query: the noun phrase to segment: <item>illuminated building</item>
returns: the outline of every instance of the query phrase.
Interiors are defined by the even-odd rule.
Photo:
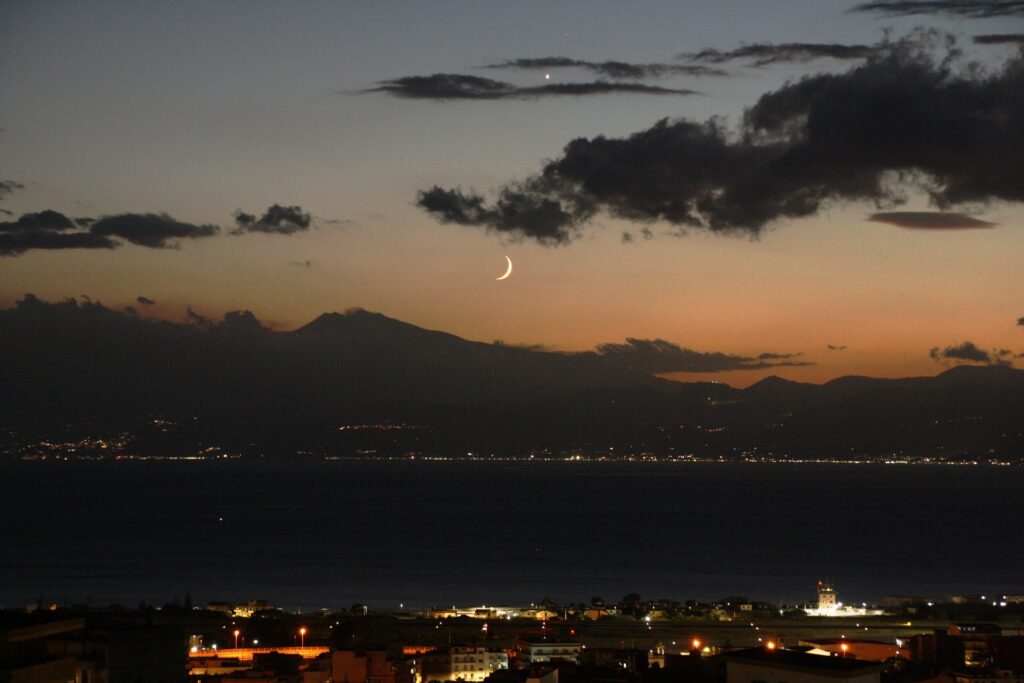
[[[453,647],[446,650],[437,650],[417,656],[417,667],[420,680],[425,681],[483,681],[495,671],[505,669],[509,666],[508,654],[502,650],[473,647]]]
[[[836,609],[837,605],[837,595],[834,587],[831,582],[818,581],[818,608],[822,611],[827,611]]]
[[[884,614],[882,610],[869,609],[865,606],[857,607],[845,605],[839,601],[834,585],[830,582],[818,581],[818,600],[815,606],[805,606],[804,611],[808,616],[831,617],[877,616]]]
[[[579,664],[581,648],[581,643],[568,641],[562,642],[538,639],[539,640],[519,640],[517,649],[519,658],[523,661],[530,664],[564,661]]]
[[[339,681],[347,683],[411,683],[413,679],[413,673],[406,667],[400,666],[388,659],[387,654],[384,650],[368,650],[364,652],[360,652],[349,650],[338,650],[331,653],[331,677],[333,681]]]

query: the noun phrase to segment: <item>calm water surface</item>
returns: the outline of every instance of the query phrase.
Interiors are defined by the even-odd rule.
[[[0,604],[10,607],[35,599],[160,604],[189,593],[194,602],[263,598],[288,609],[348,606],[357,601],[380,607],[537,601],[546,595],[558,600],[616,599],[631,591],[650,598],[711,599],[734,594],[792,602],[811,599],[817,578],[832,577],[844,602],[878,599],[888,594],[924,595],[1024,591],[1024,470],[1016,468],[788,465],[716,465],[623,463],[223,462],[33,463],[0,463]]]

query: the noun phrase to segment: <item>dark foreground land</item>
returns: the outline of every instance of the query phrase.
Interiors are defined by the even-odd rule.
[[[374,613],[357,604],[348,610],[302,614],[269,608],[251,612],[226,603],[212,603],[205,608],[180,605],[93,608],[35,604],[26,610],[0,610],[0,680],[67,681],[84,671],[112,680],[131,680],[139,683],[232,680],[232,674],[273,683],[308,681],[328,683],[355,665],[357,681],[368,681],[371,670],[379,683],[414,683],[462,679],[454,663],[446,673],[427,666],[465,656],[467,646],[474,655],[503,658],[468,679],[493,683],[524,683],[531,678],[572,683],[722,683],[736,658],[798,661],[813,668],[858,668],[873,672],[880,683],[916,683],[968,661],[967,650],[934,650],[936,640],[965,642],[945,635],[979,629],[997,646],[985,654],[1011,662],[1012,670],[1024,662],[1024,603],[968,604],[906,606],[893,615],[867,618],[814,618],[755,607],[741,616],[707,605],[656,616],[646,603],[619,604],[632,612],[592,620],[566,606],[548,605],[551,613],[561,609],[566,618],[504,618],[442,617],[408,613]],[[812,642],[818,648],[861,647],[865,658],[805,653]],[[551,660],[533,658],[537,647],[565,647],[576,654]]]
[[[298,645],[300,629],[306,629],[304,644],[346,648],[380,648],[399,651],[404,648],[463,646],[513,648],[520,639],[572,640],[588,647],[685,651],[695,637],[714,650],[755,646],[769,640],[795,645],[800,640],[841,638],[892,642],[947,627],[951,623],[984,623],[997,625],[1006,633],[1024,630],[1024,604],[1016,603],[994,610],[984,606],[939,605],[920,617],[904,612],[883,616],[838,618],[778,616],[763,612],[729,618],[702,616],[647,620],[641,614],[607,617],[596,620],[573,617],[543,621],[532,618],[484,619],[466,617],[432,618],[406,613],[362,613],[362,605],[341,612],[289,613],[275,608],[256,612],[250,617],[238,617],[213,609],[192,609],[170,605],[161,608],[141,605],[136,610],[118,606],[103,608],[56,608],[28,615],[10,610],[0,612],[3,619],[84,618],[101,622],[180,627],[188,637],[199,637],[206,647],[231,645],[231,632],[239,630],[242,645],[257,640],[264,647],[284,647]]]

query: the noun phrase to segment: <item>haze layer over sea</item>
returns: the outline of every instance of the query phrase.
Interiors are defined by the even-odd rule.
[[[832,578],[844,602],[874,601],[891,594],[941,597],[957,593],[1024,592],[1024,528],[1021,504],[1024,468],[994,467],[546,462],[299,461],[219,462],[4,462],[0,469],[0,605],[21,606],[36,598],[59,603],[166,603],[189,594],[194,603],[264,599],[287,610],[347,607],[359,601],[381,609],[450,605],[528,603],[549,596],[558,601],[617,600],[630,591],[647,598],[711,600],[730,595],[791,603],[812,599],[818,578]]]

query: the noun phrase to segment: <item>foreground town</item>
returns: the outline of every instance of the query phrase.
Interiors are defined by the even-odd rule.
[[[180,681],[199,683],[445,683],[632,683],[853,681],[860,683],[943,681],[949,683],[1024,683],[1024,595],[924,597],[889,596],[879,605],[843,605],[831,583],[819,582],[817,599],[801,605],[773,605],[738,596],[711,603],[642,600],[636,593],[608,603],[596,595],[586,602],[560,603],[548,598],[527,606],[482,606],[380,611],[357,604],[346,610],[300,614],[284,612],[264,602],[191,604],[189,599],[160,607],[72,607],[34,603],[25,609],[0,611],[0,681],[7,683],[165,683]]]

